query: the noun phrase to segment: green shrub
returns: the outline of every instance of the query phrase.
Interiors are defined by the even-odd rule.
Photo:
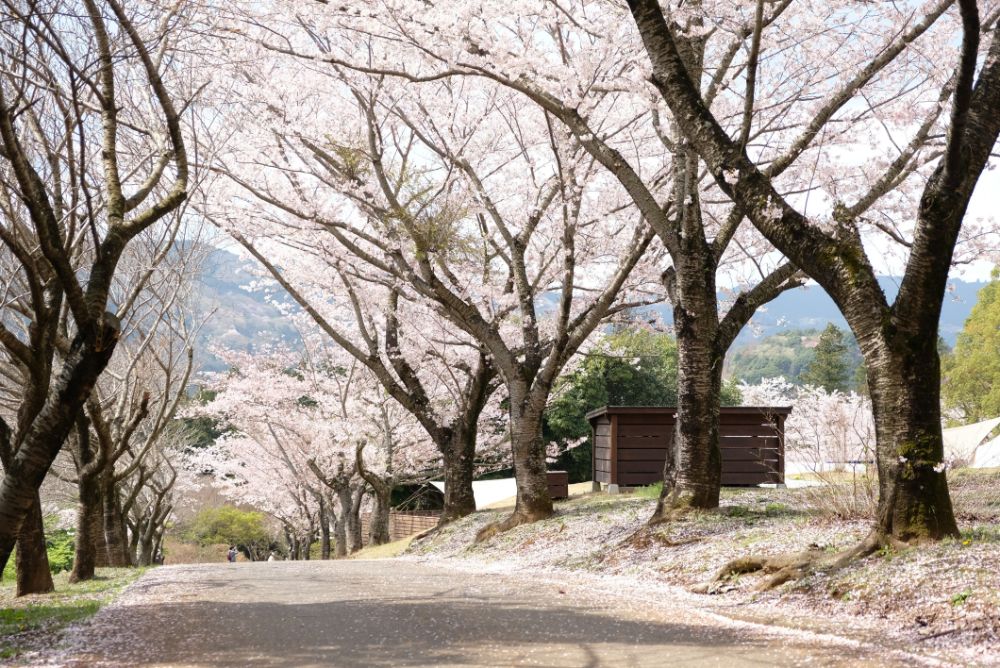
[[[71,570],[73,565],[75,549],[74,532],[71,530],[62,529],[46,532],[46,543],[48,560],[50,569],[53,574]],[[5,582],[14,580],[16,575],[15,558],[12,554],[3,572],[1,580]]]
[[[53,574],[71,570],[73,566],[75,546],[74,531],[63,529],[47,533],[46,538],[47,551],[50,569]]]
[[[242,510],[232,506],[222,506],[214,508],[205,508],[198,513],[183,533],[184,539],[204,546],[216,544],[234,545],[254,561],[266,557],[274,541],[266,527],[264,515],[259,512]]]

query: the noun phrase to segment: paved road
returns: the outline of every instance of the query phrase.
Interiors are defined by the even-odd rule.
[[[680,666],[891,665],[883,658],[846,643],[828,643],[806,635],[768,632],[665,604],[641,603],[606,588],[526,575],[473,574],[410,562],[389,560],[180,566],[152,569],[127,591],[119,605],[109,607],[70,634],[70,651],[42,658],[50,665],[296,666]]]

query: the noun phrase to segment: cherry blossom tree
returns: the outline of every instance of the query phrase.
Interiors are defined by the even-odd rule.
[[[745,406],[772,406],[789,405],[795,407],[784,423],[787,460],[800,462],[819,474],[831,467],[835,468],[859,464],[866,465],[873,460],[875,449],[875,428],[871,402],[867,396],[853,392],[828,391],[821,387],[811,386],[795,386],[780,377],[765,379],[755,385],[740,384],[740,391]]]
[[[229,190],[215,189],[206,199],[204,210],[219,226],[224,227],[312,319],[315,326],[367,368],[386,392],[416,418],[443,456],[446,499],[441,519],[445,523],[476,510],[471,485],[479,447],[489,452],[496,447],[495,438],[485,443],[477,443],[479,418],[494,401],[499,382],[487,350],[452,327],[424,303],[418,302],[395,285],[358,274],[350,269],[357,259],[323,239],[322,228],[302,228],[295,213],[277,204],[257,169],[241,161],[261,159],[257,153],[244,153],[220,168],[230,180]],[[284,136],[283,131],[271,134],[276,143],[270,148],[245,143],[246,137],[233,138],[234,142],[271,156],[273,170],[290,168],[296,159],[285,151],[285,144],[298,138]],[[250,230],[244,223],[248,214],[256,223]],[[261,201],[277,206],[261,209]],[[242,201],[234,208],[230,196]],[[242,116],[234,124],[242,125]]]
[[[905,59],[910,42],[919,42],[919,25],[933,20],[935,9],[901,34],[883,36],[884,47],[864,66],[840,74],[834,92],[799,138],[779,144],[773,153],[752,157],[717,121],[690,82],[674,34],[679,28],[656,1],[637,0],[628,4],[651,64],[651,80],[721,188],[741,206],[758,229],[824,287],[841,309],[858,340],[865,359],[877,428],[881,504],[873,533],[860,547],[838,557],[837,563],[871,552],[889,540],[935,539],[958,534],[942,464],[937,327],[951,261],[968,203],[1000,132],[1000,117],[994,112],[1000,99],[1000,39],[997,35],[995,10],[982,21],[975,1],[958,2],[962,31],[949,31],[945,37],[957,45],[945,52],[958,53],[952,76],[926,92],[922,100],[931,110],[912,120],[909,135],[915,140],[935,126],[950,101],[945,128],[947,134],[921,190],[908,247],[910,251],[898,297],[890,306],[881,290],[863,243],[858,203],[833,192],[833,216],[826,221],[804,214],[799,206],[774,186],[784,165],[818,142],[829,122],[852,112],[850,103],[879,97],[886,63]],[[878,196],[880,180],[895,180],[904,175],[894,161],[883,168],[869,191]],[[991,35],[981,70],[977,73],[981,36]],[[795,576],[790,569],[783,569],[777,580]],[[911,157],[905,148],[897,158],[908,163]]]
[[[358,33],[388,35],[394,42],[418,48],[386,57],[388,49],[364,58],[374,64],[339,63],[413,81],[436,80],[444,76],[476,74],[522,89],[557,116],[562,98],[570,99],[568,122],[580,124],[581,135],[605,114],[582,103],[590,90],[639,90],[667,109],[690,155],[696,152],[718,189],[772,244],[822,285],[839,304],[861,344],[868,364],[883,369],[885,386],[872,391],[879,430],[882,510],[876,530],[861,552],[872,550],[887,539],[936,538],[956,532],[943,472],[937,470],[941,455],[935,340],[941,300],[966,206],[995,142],[994,124],[983,119],[994,102],[992,45],[984,50],[983,70],[976,76],[981,36],[995,32],[995,7],[981,20],[974,2],[959,3],[958,12],[947,13],[950,1],[857,8],[836,4],[755,4],[750,17],[739,6],[702,2],[663,7],[657,0],[626,2],[632,21],[622,21],[625,5],[575,3],[572,10],[548,3],[528,3],[530,18],[494,2],[467,3],[463,12],[441,6],[413,13],[393,2],[366,7],[341,3],[329,15]],[[616,68],[608,81],[577,83],[563,53],[609,37],[619,51],[641,56],[638,68]],[[904,247],[907,273],[895,305],[887,305],[864,244],[877,243],[874,230]],[[585,38],[534,40],[540,19],[561,14]],[[705,51],[734,15],[740,17],[733,50]],[[628,162],[611,152],[604,157],[611,171],[626,169]],[[712,76],[735,62],[739,65],[713,87]],[[918,210],[913,226],[902,224],[900,212]],[[656,202],[648,199],[644,215],[656,216]],[[535,43],[557,46],[539,56]],[[929,385],[914,379],[930,368]],[[703,60],[706,53],[722,54],[718,62]],[[925,53],[952,54],[953,58],[925,57]],[[860,166],[858,156],[873,155]]]
[[[413,82],[435,82],[445,77],[482,77],[523,93],[574,133],[584,147],[618,179],[669,250],[674,264],[664,278],[674,306],[680,355],[680,387],[677,449],[666,465],[664,491],[654,521],[677,505],[717,505],[720,464],[717,446],[718,375],[731,340],[759,306],[799,281],[799,255],[788,255],[793,263],[777,261],[770,246],[744,240],[747,209],[719,177],[740,173],[711,171],[692,136],[691,107],[681,110],[664,92],[647,29],[626,14],[659,11],[659,3],[524,2],[513,11],[508,3],[484,0],[456,6],[350,2],[319,8],[300,21],[309,25],[338,26],[347,46],[312,55],[316,61]],[[944,107],[956,83],[947,60],[922,55],[949,50],[957,24],[945,14],[951,0],[916,7],[914,3],[861,12],[837,3],[733,2],[669,3],[666,23],[674,49],[673,76],[685,75],[701,105],[728,135],[730,145],[764,164],[774,190],[806,212],[828,211],[832,202],[853,200],[847,212],[861,227],[896,243],[885,256],[913,246],[899,215],[916,201],[920,179],[941,153],[936,138]],[[714,275],[734,254],[744,256],[759,273],[757,282],[739,282],[728,312],[719,316]],[[882,153],[859,165],[848,156],[866,134]],[[350,35],[384,40],[385,48],[358,50]],[[965,239],[974,243],[979,231],[967,229]],[[296,47],[271,43],[272,48],[290,52]]]
[[[140,566],[147,566],[154,563],[157,554],[162,555],[162,542],[166,527],[183,495],[196,489],[196,480],[191,471],[184,469],[181,465],[184,449],[190,444],[191,436],[190,431],[176,421],[169,424],[155,441],[153,448],[140,457],[131,475],[123,479],[120,485],[121,509],[128,531],[128,553],[132,562]]]
[[[0,59],[4,64],[0,87],[0,163],[3,211],[0,242],[13,260],[19,284],[24,287],[23,310],[5,302],[0,334],[4,354],[19,371],[24,390],[13,427],[1,427],[4,475],[0,485],[0,567],[5,565],[23,526],[33,537],[22,535],[21,543],[39,546],[38,488],[71,430],[90,391],[112,354],[120,334],[119,317],[110,311],[109,295],[120,258],[132,241],[177,209],[187,192],[188,167],[177,99],[189,95],[171,79],[179,62],[166,57],[174,43],[166,36],[179,20],[178,6],[164,9],[137,2],[126,7],[116,0],[88,0],[76,5],[54,0],[50,2],[4,2],[7,18],[0,29]],[[127,95],[118,86],[125,78],[131,83]]]
[[[230,490],[244,501],[279,518],[293,537],[310,535],[316,528],[313,521],[320,511],[335,522],[336,548],[342,555],[344,546],[360,547],[360,524],[357,519],[367,482],[374,492],[373,540],[387,539],[389,499],[393,487],[400,481],[424,480],[438,469],[439,452],[427,445],[425,435],[416,420],[393,400],[358,361],[338,348],[313,345],[322,336],[306,336],[305,354],[277,353],[270,355],[226,355],[234,371],[219,382],[217,397],[204,408],[225,419],[236,431],[222,440],[222,456],[214,455],[223,479],[230,477]],[[264,491],[259,475],[275,477],[285,492],[280,503],[275,500],[273,480]],[[326,488],[334,492],[341,507],[336,511]]]
[[[442,523],[464,516],[475,509],[471,486],[478,448],[488,451],[496,447],[496,438],[479,443],[479,421],[486,408],[497,401],[497,373],[486,350],[448,327],[426,304],[405,298],[400,289],[349,271],[342,262],[351,260],[342,253],[331,254],[327,243],[312,247],[308,240],[277,231],[286,246],[281,249],[268,244],[269,237],[259,229],[252,234],[233,231],[235,237],[305,310],[322,332],[368,370],[390,396],[414,416],[441,452],[444,467],[445,497]],[[266,256],[260,247],[268,248]]]
[[[646,272],[633,272],[653,237],[620,191],[573,138],[556,129],[544,112],[524,109],[510,93],[471,81],[417,89],[310,60],[308,54],[264,48],[261,52],[295,74],[295,86],[276,88],[282,82],[269,76],[263,94],[269,102],[251,108],[258,119],[269,113],[279,125],[274,146],[230,159],[225,169],[256,201],[271,206],[286,235],[290,228],[308,230],[314,237],[300,248],[324,248],[329,266],[340,269],[350,283],[379,286],[443,318],[466,337],[503,378],[510,405],[510,437],[519,494],[516,511],[499,529],[547,516],[552,510],[545,477],[545,449],[541,437],[541,414],[557,374],[593,330],[611,313],[647,301],[650,295],[634,291],[650,282]],[[334,37],[292,24],[285,39],[324,51]],[[334,119],[306,102],[317,99],[342,101]],[[268,30],[281,30],[286,24],[267,23]],[[655,268],[658,254],[652,253],[648,265]]]
[[[179,217],[166,235],[170,241],[152,243],[155,254],[135,263],[135,271],[124,272],[113,293],[114,302],[123,305],[123,339],[86,404],[85,414],[80,416],[72,452],[79,494],[77,537],[72,582],[93,578],[95,566],[132,566],[136,551],[130,549],[126,534],[126,512],[122,507],[121,484],[141,467],[150,472],[158,468],[145,461],[147,454],[161,452],[155,447],[173,421],[186,394],[194,366],[193,339],[197,327],[188,305],[191,282],[196,273],[205,247],[191,239],[179,246],[174,240],[182,223]],[[152,473],[142,478],[150,484],[171,480],[169,475],[156,480]],[[149,548],[152,537],[142,545]],[[161,485],[166,493],[170,486]]]
[[[534,56],[547,69],[529,68],[526,56],[518,61],[517,76],[463,64],[445,73],[477,73],[526,94],[575,136],[593,158],[611,170],[647,220],[653,225],[674,261],[663,277],[673,305],[681,351],[678,435],[674,457],[667,458],[664,493],[653,520],[664,518],[674,506],[717,506],[721,477],[721,460],[718,448],[718,416],[722,363],[730,344],[759,306],[800,282],[793,266],[786,263],[764,270],[760,260],[761,281],[737,292],[725,317],[718,313],[715,273],[731,254],[727,253],[743,219],[738,210],[703,209],[697,157],[690,150],[678,160],[678,148],[684,143],[675,130],[663,127],[656,109],[650,110],[646,94],[632,95],[616,81],[624,62],[635,59],[616,50],[609,39],[595,46],[595,33],[588,34],[560,9],[548,5],[523,21],[498,4],[468,17],[474,25],[510,25],[518,54]],[[348,40],[349,47],[322,50],[311,57],[319,61],[381,75],[399,75],[411,81],[435,80],[443,73],[420,74],[393,69],[384,59],[393,60],[395,48],[386,49],[383,61],[358,63],[358,44]],[[394,46],[414,40],[405,28],[388,36],[385,28],[411,24],[405,6],[387,9],[384,23],[379,21],[379,12],[363,11]],[[470,25],[448,13],[446,31],[432,30],[454,40],[477,39],[481,32],[467,30]],[[497,56],[494,50],[476,42],[474,51],[484,62]],[[434,19],[421,16],[411,21],[421,36]],[[552,38],[541,43],[552,46],[552,54],[536,48],[538,33]],[[711,226],[716,238],[710,244],[706,220],[718,217],[725,222]],[[415,58],[419,62],[429,44],[421,38]],[[438,41],[430,46],[442,53],[454,45]],[[540,85],[539,81],[558,81],[555,92]],[[548,67],[558,60],[558,77],[550,77]],[[323,20],[322,15],[310,17],[310,29]],[[633,153],[638,169],[631,165],[625,151]],[[271,47],[286,53],[293,50],[271,43]],[[636,150],[636,146],[657,147],[659,151]],[[608,63],[608,67],[594,67],[600,59]],[[743,253],[751,244],[738,244]],[[716,86],[727,75],[721,71]],[[732,56],[723,70],[733,66]],[[370,34],[366,24],[359,32]],[[451,61],[450,54],[437,59]],[[596,120],[588,124],[583,115]]]

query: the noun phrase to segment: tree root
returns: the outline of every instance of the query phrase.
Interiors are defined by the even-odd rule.
[[[515,510],[511,515],[501,521],[495,522],[488,524],[478,531],[474,540],[474,544],[480,544],[501,533],[505,532],[523,524],[527,524],[546,519],[552,515],[552,512],[545,513],[541,512],[528,512],[519,510]]]
[[[412,544],[418,543],[435,535],[450,523],[440,524],[423,531],[417,534],[412,538],[411,543]]]
[[[657,529],[660,523],[653,525],[647,523],[618,543],[618,547],[629,548],[644,550],[655,544],[665,547],[676,547],[703,541],[704,537],[698,536],[677,540],[672,539],[666,532]]]
[[[665,508],[661,510],[658,509],[647,521],[647,527],[652,528],[658,527],[684,518],[697,509],[689,505],[678,505]]]
[[[724,565],[709,582],[692,587],[692,592],[709,594],[718,593],[731,588],[728,584],[735,576],[756,573],[762,573],[768,576],[755,586],[754,591],[768,591],[788,582],[801,579],[809,574],[819,571],[833,571],[841,569],[855,561],[867,557],[886,546],[899,547],[902,543],[877,532],[873,532],[859,544],[849,549],[837,553],[831,554],[816,545],[812,545],[802,552],[770,557],[760,557],[752,556],[735,559]]]

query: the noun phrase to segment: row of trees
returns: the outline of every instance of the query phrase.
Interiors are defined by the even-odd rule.
[[[190,277],[198,268],[200,247],[185,216],[184,202],[194,182],[188,162],[189,130],[184,115],[194,92],[183,61],[178,7],[165,10],[152,3],[86,2],[4,2],[0,41],[0,229],[0,460],[4,473],[0,486],[0,568],[6,565],[16,543],[18,594],[51,591],[38,488],[49,473],[74,485],[79,501],[73,579],[89,579],[97,566],[149,563],[159,547],[166,521],[173,508],[178,475],[171,460],[185,438],[173,421],[191,373],[193,324],[186,308]]]
[[[832,296],[861,345],[874,412],[880,490],[879,519],[859,555],[891,540],[937,539],[957,532],[942,464],[937,326],[949,268],[958,251],[974,254],[984,235],[962,220],[1000,131],[1000,41],[996,10],[969,0],[869,5],[778,1],[661,4],[658,0],[541,2],[375,3],[364,0],[308,4],[238,2],[200,14],[198,6],[84,1],[81,6],[54,1],[4,4],[17,20],[5,23],[0,128],[2,170],[10,193],[0,237],[30,300],[23,310],[5,307],[0,339],[8,359],[33,373],[18,407],[0,489],[0,565],[4,564],[37,499],[38,488],[72,430],[85,443],[82,415],[101,428],[87,407],[120,339],[129,304],[114,301],[110,289],[134,240],[177,214],[193,189],[187,147],[196,146],[206,181],[192,199],[195,212],[230,233],[296,301],[344,369],[363,368],[386,427],[371,439],[388,441],[389,406],[401,411],[436,448],[447,482],[445,521],[472,511],[471,483],[484,413],[499,388],[518,491],[515,512],[481,537],[552,514],[545,476],[544,412],[560,375],[603,324],[652,301],[670,300],[677,344],[678,431],[654,522],[691,507],[717,507],[721,474],[718,435],[723,359],[736,336],[761,305],[810,276]],[[905,267],[898,297],[890,305],[878,284],[875,264],[893,257]],[[300,480],[332,475],[317,452],[299,461],[281,453]],[[254,435],[248,418],[240,437],[285,448],[273,418]],[[716,297],[719,279],[737,287],[725,304]],[[351,436],[333,433],[327,440],[342,449]]]
[[[309,546],[319,538],[322,558],[341,556],[362,546],[362,506],[370,496],[370,543],[388,543],[392,491],[399,486],[424,482],[441,474],[439,451],[431,444],[416,418],[391,398],[367,367],[329,342],[318,328],[303,326],[303,348],[295,351],[224,355],[232,370],[214,379],[210,400],[196,410],[218,422],[225,432],[211,447],[191,450],[186,467],[215,476],[224,494],[235,503],[259,509],[281,525],[293,558],[309,554]],[[490,439],[481,439],[477,457],[488,457]],[[499,434],[492,439],[494,449],[500,446]]]
[[[245,67],[255,119],[272,119],[272,130],[239,142],[254,155],[234,155],[220,168],[282,233],[314,235],[293,244],[299,254],[322,248],[322,261],[349,277],[339,295],[364,282],[431,308],[488,355],[509,395],[511,435],[519,487],[517,510],[495,531],[548,515],[552,506],[544,491],[540,414],[559,371],[599,322],[617,309],[629,284],[651,291],[649,258],[670,260],[660,277],[673,309],[678,348],[678,437],[656,519],[668,518],[676,509],[717,506],[719,484],[718,423],[722,361],[731,341],[759,305],[809,275],[833,297],[861,346],[876,418],[881,501],[878,521],[866,551],[888,540],[935,539],[957,532],[942,463],[937,326],[947,278],[970,198],[1000,131],[995,109],[999,71],[995,8],[982,16],[975,2],[879,6],[860,12],[838,4],[776,3],[665,6],[654,0],[618,5],[580,0],[569,4],[469,2],[460,7],[350,2],[306,8],[287,20],[281,3],[240,7],[236,18],[254,72]],[[878,284],[869,248],[890,244],[906,265],[898,297],[890,305]],[[758,272],[721,315],[716,299],[716,275],[742,266]],[[539,325],[546,297],[552,301],[547,338]],[[275,74],[278,66],[297,73],[292,87]],[[606,265],[587,264],[595,248]],[[337,113],[339,132],[330,135],[331,113]],[[223,225],[247,239],[233,218]]]

